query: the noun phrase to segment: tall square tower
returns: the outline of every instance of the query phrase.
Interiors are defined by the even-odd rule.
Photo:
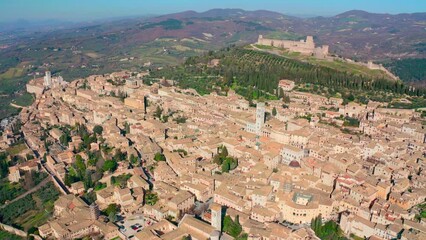
[[[261,102],[259,102],[257,103],[256,112],[256,130],[257,134],[260,134],[261,130],[264,125],[265,121],[265,103]]]
[[[222,229],[222,206],[216,203],[212,203],[210,206],[211,212],[211,224],[214,228],[220,232]]]
[[[51,87],[52,84],[51,73],[50,71],[46,71],[45,73],[44,80],[44,86],[47,87]]]

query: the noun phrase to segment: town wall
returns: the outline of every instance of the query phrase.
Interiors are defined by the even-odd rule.
[[[11,226],[1,223],[0,224],[0,229],[1,229],[8,232],[25,238],[27,237],[27,233],[21,230],[15,228]]]

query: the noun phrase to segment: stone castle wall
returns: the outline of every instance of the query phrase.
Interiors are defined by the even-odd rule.
[[[1,229],[8,232],[25,238],[27,237],[27,233],[21,230],[15,228],[11,226],[1,223],[0,224],[0,229]]]
[[[40,79],[34,79],[29,81],[27,85],[26,83],[26,89],[28,93],[32,93],[36,95],[37,96],[41,95],[43,93],[44,89],[43,83],[43,79],[39,78]]]
[[[314,55],[318,57],[324,57],[328,55],[328,51],[329,49],[328,45],[324,45],[320,47],[315,48],[315,43],[312,36],[307,36],[306,40],[295,41],[287,40],[283,40],[263,38],[264,37],[260,34],[258,40],[257,44],[261,45],[272,46],[280,48],[287,49],[293,52],[299,52],[303,54],[312,55]]]
[[[367,64],[363,64],[365,65],[370,69],[375,70],[379,70],[383,71],[389,76],[393,79],[395,80],[399,79],[398,77],[393,74],[387,69],[380,64],[376,64],[371,61],[370,62],[369,60]]]

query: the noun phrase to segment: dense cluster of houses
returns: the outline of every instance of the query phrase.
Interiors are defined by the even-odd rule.
[[[119,72],[108,75],[98,75],[73,81],[66,86],[51,87],[38,96],[34,104],[21,112],[22,129],[27,145],[41,156],[46,155],[46,167],[62,181],[77,154],[87,160],[85,153],[75,152],[82,140],[79,136],[72,136],[67,150],[55,150],[53,145],[48,153],[43,135],[57,145],[63,133],[55,127],[45,136],[45,127],[81,124],[92,130],[97,124],[103,127],[102,137],[105,144],[140,159],[143,167],[130,168],[128,162],[121,162],[114,173],[105,174],[100,181],[106,183],[107,187],[96,192],[98,206],[102,209],[112,203],[119,204],[125,214],[141,214],[152,223],[134,236],[138,239],[178,239],[190,235],[195,239],[226,237],[219,224],[214,224],[224,211],[234,219],[237,215],[244,231],[252,239],[316,239],[309,225],[312,219],[320,215],[324,221],[331,220],[338,221],[344,233],[372,239],[424,239],[426,235],[426,222],[417,222],[415,206],[426,201],[426,175],[424,171],[425,129],[419,112],[413,110],[391,109],[378,102],[370,102],[366,105],[351,102],[344,105],[342,99],[325,97],[303,92],[293,91],[294,83],[287,80],[279,83],[291,101],[285,104],[280,100],[258,103],[256,107],[250,107],[248,102],[231,90],[224,96],[213,93],[202,97],[191,89],[180,89],[169,84],[155,83],[149,86],[143,84],[142,73]],[[100,233],[105,236],[120,237],[120,232],[111,230],[114,225],[103,223],[83,209],[90,208],[72,194],[63,196],[55,204],[56,217],[40,229],[40,233],[63,238],[81,237],[89,233]],[[225,146],[229,155],[238,160],[238,167],[229,172],[222,172],[221,166],[213,162],[214,157]],[[206,222],[197,219],[186,213],[193,213],[197,201],[210,206],[201,213]],[[110,184],[111,177],[130,173],[126,186],[118,187]],[[144,204],[144,193],[156,193],[159,200],[153,205]],[[75,195],[83,194],[85,190],[81,182],[72,185],[68,190]],[[277,222],[284,222],[305,226],[294,231]],[[160,152],[166,161],[155,161],[154,156]],[[355,119],[360,124],[347,126],[348,119]],[[92,143],[90,149],[99,151],[99,143]],[[170,222],[170,217],[180,223],[176,226]],[[86,219],[77,224],[74,219]]]

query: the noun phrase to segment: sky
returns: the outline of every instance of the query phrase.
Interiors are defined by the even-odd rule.
[[[335,15],[342,12],[354,9],[377,13],[389,13],[393,14],[402,13],[426,12],[426,0],[153,0],[155,1],[147,0],[0,0],[0,22],[5,22],[23,19],[28,20],[41,20],[52,19],[72,21],[76,22],[83,21],[131,16],[154,15],[164,14],[185,11],[187,10],[204,11],[215,8],[240,8],[246,10],[270,10],[290,15],[299,16],[328,16]]]

